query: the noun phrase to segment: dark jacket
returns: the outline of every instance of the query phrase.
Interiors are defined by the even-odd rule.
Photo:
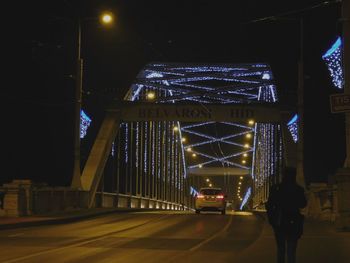
[[[306,207],[307,202],[305,196],[303,188],[295,183],[285,183],[283,182],[271,187],[268,200],[266,204],[267,215],[269,222],[275,230],[290,236],[293,236],[298,238],[302,235],[303,231],[303,224],[304,218],[302,214],[300,213],[300,209]]]

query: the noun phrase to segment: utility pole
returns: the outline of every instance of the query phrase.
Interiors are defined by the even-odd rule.
[[[350,112],[345,112],[345,124],[346,156],[345,162],[343,168],[338,169],[336,176],[338,191],[337,195],[338,197],[338,212],[339,216],[336,220],[336,227],[341,230],[350,230]],[[350,95],[350,0],[342,0],[342,19],[341,17],[343,36],[342,35],[343,46],[343,63],[344,85],[344,94]]]

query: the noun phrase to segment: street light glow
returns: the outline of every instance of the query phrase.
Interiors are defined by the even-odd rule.
[[[249,120],[248,123],[250,125],[254,125],[255,121],[254,123],[254,120]]]
[[[114,19],[113,18],[113,14],[109,12],[106,12],[102,14],[101,17],[101,22],[104,24],[110,24],[112,23]]]
[[[153,100],[155,97],[155,93],[153,91],[149,91],[146,96],[147,96],[148,101],[149,100]]]

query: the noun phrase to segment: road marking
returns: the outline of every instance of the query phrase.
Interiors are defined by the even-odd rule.
[[[24,235],[24,233],[18,233],[16,234],[8,235],[8,237],[15,237]]]
[[[105,234],[97,237],[88,238],[88,240],[81,241],[77,243],[68,245],[62,247],[41,251],[40,251],[36,253],[5,261],[2,262],[5,263],[9,263],[21,261],[35,257],[55,252],[58,252],[68,248],[71,248],[80,246],[93,242],[100,240],[112,235],[126,231],[134,229],[138,227],[146,225],[146,224],[156,222],[163,219],[164,218],[171,216],[172,215],[167,214],[158,218],[149,220],[143,223],[123,229]]]
[[[225,232],[226,232],[232,222],[232,220],[233,216],[231,216],[230,215],[229,220],[223,229],[212,236],[204,240],[195,246],[188,250],[192,252],[196,250],[205,244],[206,244],[212,240],[219,236]]]

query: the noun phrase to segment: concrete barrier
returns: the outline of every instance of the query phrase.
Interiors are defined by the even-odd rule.
[[[0,216],[22,216],[34,214],[44,214],[69,210],[88,208],[90,197],[90,192],[69,188],[71,187],[49,187],[46,185],[35,185],[29,180],[14,180],[12,183],[6,184],[0,189],[3,194],[3,209],[0,209]],[[128,194],[97,192],[93,204],[93,208],[101,207],[106,208],[123,208],[146,209],[160,209],[177,210],[190,209],[190,207],[175,203],[139,196],[135,196]]]

